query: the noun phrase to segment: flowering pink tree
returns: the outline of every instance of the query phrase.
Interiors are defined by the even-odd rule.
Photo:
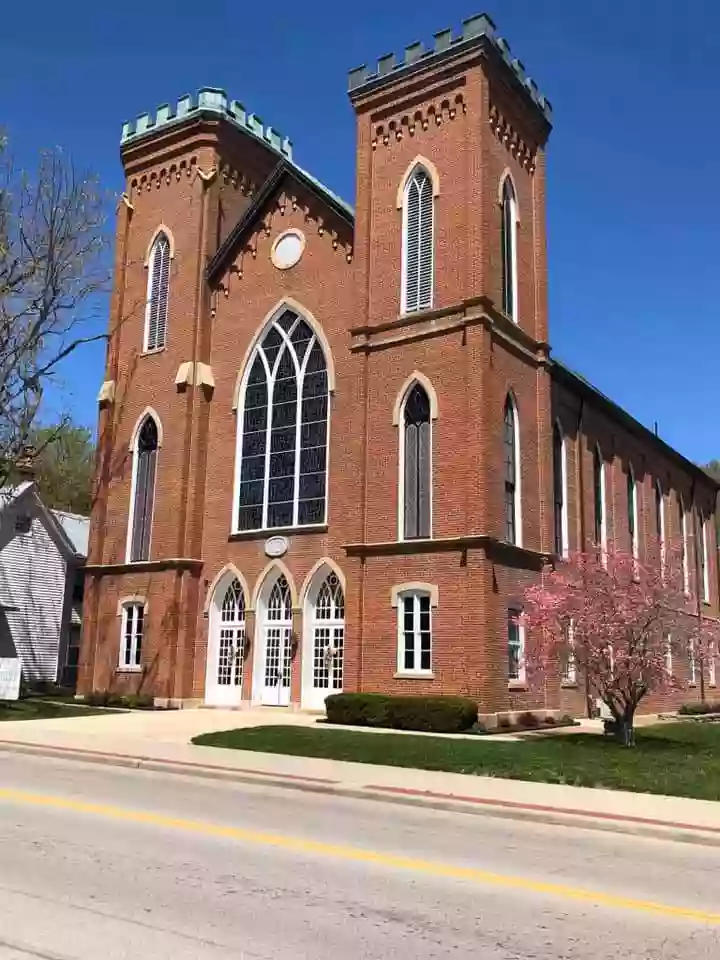
[[[526,590],[524,621],[527,627],[525,661],[528,677],[557,672],[561,664],[571,663],[578,676],[584,676],[590,693],[604,702],[611,713],[618,738],[627,745],[634,745],[634,718],[639,702],[648,694],[685,686],[671,666],[677,658],[695,657],[701,664],[718,631],[715,622],[697,619],[688,603],[681,572],[670,556],[664,555],[661,562],[643,566],[629,554],[618,552],[604,555],[595,550],[585,553],[576,553],[542,572],[541,583]]]

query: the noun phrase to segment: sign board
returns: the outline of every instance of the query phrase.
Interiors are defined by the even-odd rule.
[[[0,700],[19,700],[21,675],[21,665],[20,658],[0,658]]]

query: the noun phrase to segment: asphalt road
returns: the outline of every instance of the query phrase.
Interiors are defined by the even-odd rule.
[[[115,960],[122,958],[189,960],[302,960],[473,958],[480,960],[629,960],[697,960],[720,957],[720,849],[473,815],[440,812],[397,805],[0,753],[0,959]]]

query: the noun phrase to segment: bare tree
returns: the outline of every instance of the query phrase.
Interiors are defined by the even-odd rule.
[[[104,200],[95,177],[80,173],[59,148],[41,153],[36,171],[32,174],[18,168],[5,138],[0,137],[0,487],[13,472],[16,464],[25,455],[46,387],[57,371],[60,363],[83,344],[107,338],[107,333],[91,333],[87,324],[100,310],[100,296],[108,287],[111,274],[109,261]]]

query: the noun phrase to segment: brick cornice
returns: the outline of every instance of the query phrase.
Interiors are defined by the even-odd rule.
[[[455,305],[407,314],[380,323],[355,327],[350,330],[352,352],[370,352],[383,349],[402,342],[434,336],[478,325],[485,326],[495,338],[504,342],[538,365],[549,363],[549,343],[534,338],[497,308],[491,298],[482,296],[464,300]]]
[[[489,535],[469,535],[465,536],[427,539],[346,544],[344,548],[348,556],[363,557],[412,555],[422,553],[458,552],[463,553],[470,549],[483,549],[489,559],[501,559],[519,566],[540,569],[554,558],[551,554],[511,544]]]
[[[198,570],[202,567],[204,560],[195,558],[168,558],[130,563],[125,562],[104,564],[85,564],[84,571],[89,574],[100,575],[124,574],[128,573],[139,574],[147,572],[158,572],[168,570]]]

